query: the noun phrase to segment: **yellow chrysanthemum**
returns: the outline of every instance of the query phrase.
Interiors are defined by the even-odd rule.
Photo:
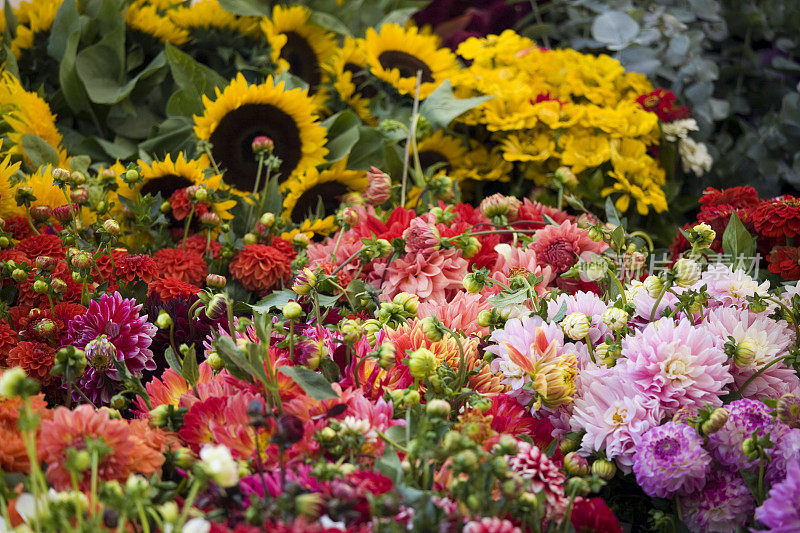
[[[34,42],[35,35],[40,32],[49,31],[55,18],[56,14],[62,3],[62,0],[34,0],[21,2],[15,11],[18,22],[15,36],[11,43],[11,49],[16,58],[20,57],[23,51],[32,47]]]
[[[203,97],[204,115],[194,117],[196,136],[201,140],[210,142],[213,157],[220,167],[226,169],[225,182],[241,191],[251,192],[255,181],[258,165],[251,148],[252,140],[259,136],[267,136],[274,141],[274,154],[281,159],[279,181],[290,179],[323,162],[326,154],[326,130],[318,123],[315,106],[305,90],[300,89],[284,90],[284,81],[276,84],[271,76],[264,84],[250,85],[240,73],[223,91],[216,89],[216,100]]]
[[[22,148],[23,135],[30,134],[37,135],[57,151],[60,165],[67,166],[68,155],[61,145],[62,137],[55,125],[56,118],[45,101],[35,93],[25,91],[18,79],[6,71],[0,79],[0,111],[2,111],[2,121],[6,123],[8,130],[5,134],[10,142],[6,152],[13,157],[23,159],[27,164],[32,164]]]
[[[532,162],[539,162],[544,161],[555,155],[556,149],[556,144],[552,135],[545,131],[541,131],[537,133],[528,134],[524,133],[516,134],[510,134],[502,141],[501,146],[503,153],[503,158],[507,161]]]
[[[502,152],[500,148],[496,147],[489,151],[480,143],[473,139],[470,142],[470,148],[464,158],[464,171],[461,179],[469,179],[479,181],[495,181],[506,182],[510,180],[510,174],[513,167],[511,163],[504,160]]]
[[[257,17],[237,16],[223,9],[217,0],[202,0],[194,3],[189,6],[182,6],[168,11],[166,15],[177,27],[187,31],[194,37],[197,30],[206,30],[213,29],[233,32],[244,35],[256,40],[263,40],[263,34],[260,29]]]
[[[334,216],[331,215],[321,219],[305,219],[299,227],[287,232],[283,232],[280,237],[291,242],[297,234],[304,234],[307,238],[312,238],[316,235],[323,236],[329,235],[338,229]]]
[[[323,67],[330,62],[337,48],[335,35],[310,21],[312,11],[302,6],[294,6],[284,7],[277,4],[273,9],[272,18],[265,18],[260,25],[272,49],[270,58],[282,69],[287,70],[304,81],[309,85],[309,94],[315,97],[318,104],[322,105],[326,97],[320,90],[322,84],[327,81],[327,74]]]
[[[313,215],[320,201],[324,210],[324,217],[334,214],[341,202],[341,198],[349,193],[364,191],[368,184],[368,179],[364,170],[346,170],[346,159],[333,164],[329,169],[320,172],[315,168],[310,169],[302,175],[283,184],[282,188],[285,193],[283,205],[283,217],[297,224],[302,223],[309,215]]]
[[[417,72],[421,70],[420,98],[424,98],[431,94],[439,84],[452,75],[459,67],[455,56],[450,50],[441,47],[439,38],[434,35],[421,33],[415,26],[404,27],[394,24],[384,24],[380,29],[380,33],[371,27],[367,31],[365,41],[366,60],[372,74],[391,85],[400,93],[413,96],[415,93]]]
[[[588,168],[599,166],[611,157],[610,143],[606,136],[599,135],[595,135],[589,132],[574,132],[570,131],[559,139],[559,144],[563,150],[561,160],[563,164],[572,167],[573,172],[577,174]]]
[[[129,5],[125,15],[126,23],[129,28],[136,30],[153,37],[164,43],[170,43],[177,46],[184,44],[189,40],[189,34],[188,30],[178,27],[166,16],[160,15],[156,6],[149,3],[144,0],[137,0]]]
[[[186,160],[182,152],[173,162],[169,153],[164,160],[155,161],[150,164],[140,161],[142,182],[140,194],[152,194],[161,193],[163,200],[168,200],[175,191],[194,185],[202,185],[209,189],[222,192],[227,189],[225,185],[221,174],[214,174],[211,170],[208,158],[204,156],[194,160]],[[213,210],[223,220],[229,220],[234,218],[230,211],[236,203],[235,199],[214,203]]]
[[[363,50],[358,40],[346,38],[342,47],[338,49],[327,68],[333,80],[333,85],[343,103],[351,107],[358,116],[367,124],[376,125],[378,121],[369,110],[369,101],[376,93],[375,88],[368,85],[366,73],[368,69]]]
[[[14,187],[11,186],[10,180],[13,175],[18,171],[21,164],[20,162],[12,163],[10,156],[6,156],[0,163],[0,218],[13,216],[17,211],[17,206],[14,194]],[[0,149],[2,146],[2,141],[0,141]]]

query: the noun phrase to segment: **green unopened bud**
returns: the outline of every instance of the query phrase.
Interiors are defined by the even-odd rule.
[[[173,321],[170,315],[166,311],[162,309],[160,310],[156,320],[156,324],[158,328],[163,329],[167,329],[173,325]]]
[[[657,298],[663,287],[663,283],[658,276],[651,275],[646,278],[643,283],[644,288],[648,295],[652,298]]]
[[[430,342],[437,342],[443,340],[443,335],[446,331],[440,321],[435,317],[427,317],[421,320],[421,329]]]
[[[675,278],[675,282],[682,287],[689,287],[698,281],[701,276],[701,267],[696,261],[686,258],[681,258],[674,264],[673,271]]]
[[[689,243],[697,250],[709,248],[713,243],[716,237],[716,233],[708,224],[702,223],[694,226],[687,234]]]
[[[217,371],[221,370],[224,366],[224,362],[217,352],[211,352],[206,359],[209,365],[213,370]]]
[[[757,439],[750,437],[742,442],[741,448],[743,453],[750,459],[754,459],[758,452]]]
[[[14,269],[12,272],[11,276],[14,281],[18,283],[20,283],[26,280],[28,276],[28,273],[21,269]]]
[[[160,206],[160,211],[163,213],[168,213],[171,209],[171,205],[169,201],[164,201]]]
[[[463,284],[466,291],[472,294],[478,293],[482,291],[484,287],[484,283],[477,277],[475,273],[468,273],[463,280]]]
[[[354,343],[361,339],[364,334],[364,329],[356,320],[348,319],[343,322],[340,328],[343,337],[346,342]]]
[[[33,290],[38,294],[44,294],[48,292],[50,287],[48,283],[43,280],[36,280],[33,284]]]
[[[275,220],[275,215],[272,213],[267,212],[269,213],[264,213],[260,218],[260,222],[264,227],[269,228],[274,224]]]
[[[452,466],[455,471],[471,472],[477,465],[478,459],[474,451],[467,449],[468,450],[463,450],[454,456]]]
[[[617,469],[616,465],[613,462],[606,459],[597,459],[592,465],[591,469],[592,473],[596,475],[600,478],[604,480],[610,480],[615,476]]]
[[[725,425],[729,417],[729,412],[725,407],[721,407],[714,410],[709,417],[701,426],[701,430],[704,435],[709,435],[718,431]]]
[[[588,236],[592,241],[597,242],[601,242],[603,239],[603,231],[594,226],[588,229]]]
[[[448,416],[451,410],[451,406],[449,402],[441,399],[435,399],[430,401],[426,405],[426,413],[431,416],[438,418],[443,418]]]
[[[103,224],[103,228],[110,234],[114,236],[120,235],[121,229],[119,223],[112,219],[108,219]]]
[[[620,330],[626,326],[629,318],[628,313],[622,309],[614,307],[610,307],[604,312],[602,316],[603,321],[610,330],[615,332]]]
[[[591,326],[590,322],[587,316],[582,313],[577,312],[567,315],[561,323],[561,326],[565,334],[572,340],[582,340],[587,336]]]
[[[207,286],[213,288],[220,289],[225,287],[227,282],[225,276],[214,274],[208,274],[206,278],[206,282]]]
[[[780,397],[776,407],[778,419],[793,428],[800,428],[800,398],[793,394],[787,393]]]
[[[564,457],[564,468],[569,475],[576,476],[585,476],[589,474],[591,470],[587,460],[582,456],[574,452],[569,452]]]
[[[411,353],[407,362],[411,376],[417,379],[423,379],[431,375],[435,372],[436,364],[435,355],[429,350],[425,348],[420,348]]]
[[[169,405],[160,405],[153,409],[149,413],[150,425],[157,428],[160,427],[164,427],[168,423],[169,411]]]
[[[477,318],[477,324],[482,327],[489,327],[495,324],[496,320],[496,315],[493,309],[484,309],[478,313]]]
[[[290,320],[296,320],[303,315],[303,311],[301,306],[296,302],[291,301],[284,305],[282,312],[285,317]]]
[[[123,409],[127,406],[128,402],[127,398],[121,394],[116,394],[110,399],[109,404],[111,408],[119,410]]]
[[[20,367],[15,367],[10,369],[5,370],[0,378],[0,397],[9,398],[13,398],[19,396],[25,396],[27,377],[24,370]]]
[[[376,348],[376,354],[378,361],[378,366],[384,370],[389,370],[395,365],[396,359],[396,350],[395,346],[389,343],[384,343]]]
[[[567,495],[586,496],[591,492],[591,488],[588,481],[582,477],[573,477],[568,480],[566,490]],[[587,469],[588,471],[588,464]]]
[[[307,295],[313,290],[317,283],[317,278],[313,270],[307,267],[299,272],[292,285],[292,289],[299,295]]]
[[[746,367],[754,362],[756,353],[756,346],[752,341],[745,339],[736,344],[734,355],[734,363],[739,367]]]
[[[400,305],[406,313],[413,317],[416,316],[420,300],[417,295],[406,292],[399,292],[393,299],[393,303]]]
[[[203,187],[199,187],[194,193],[194,200],[198,201],[199,202],[203,202],[207,200],[208,198],[208,190]]]
[[[243,237],[243,241],[245,245],[252,245],[257,243],[258,239],[256,235],[252,233],[246,233]]]
[[[128,184],[137,182],[140,176],[138,171],[134,169],[128,169],[123,175],[123,181]]]

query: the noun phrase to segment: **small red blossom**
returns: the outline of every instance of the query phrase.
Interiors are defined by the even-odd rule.
[[[29,259],[34,260],[38,257],[43,256],[47,256],[62,260],[66,256],[61,239],[57,235],[43,233],[39,235],[33,235],[23,238],[15,247],[15,249],[25,254]]]
[[[576,498],[573,504],[571,518],[571,522],[573,527],[577,533],[623,533],[618,520],[611,510],[605,503],[602,498]]]
[[[690,113],[688,108],[684,106],[675,106],[676,97],[672,91],[659,88],[647,94],[639,96],[636,101],[647,111],[655,113],[662,122],[672,122],[676,120],[685,119],[690,117]]]
[[[800,248],[789,246],[775,246],[767,257],[769,271],[780,275],[784,280],[791,281],[800,280]]]
[[[752,212],[752,217],[755,229],[760,234],[769,237],[794,237],[800,234],[800,199],[790,196],[785,196],[761,202]]]
[[[759,201],[757,190],[750,186],[738,186],[719,190],[712,187],[706,187],[698,201],[701,205],[702,210],[708,207],[727,205],[733,208],[742,208],[751,207],[757,205]]]
[[[148,286],[148,296],[156,295],[164,302],[181,297],[187,298],[197,295],[201,289],[197,286],[173,277],[164,277],[152,281]]]
[[[171,195],[169,200],[173,217],[178,221],[182,221],[188,216],[192,209],[192,201],[188,194],[189,188],[185,188],[177,190]],[[209,205],[205,202],[199,202],[195,204],[193,216],[197,221],[204,214],[210,212]]]

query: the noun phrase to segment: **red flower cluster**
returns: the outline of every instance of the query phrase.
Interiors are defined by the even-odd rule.
[[[236,255],[230,264],[230,271],[234,278],[238,280],[244,288],[250,291],[261,293],[271,290],[281,283],[286,283],[290,281],[292,272],[291,265],[292,260],[285,252],[274,246],[258,244],[248,245]]]
[[[676,97],[672,91],[659,88],[647,94],[641,95],[635,100],[647,111],[655,113],[662,122],[672,122],[677,120],[690,118],[690,110],[685,106],[675,106]]]

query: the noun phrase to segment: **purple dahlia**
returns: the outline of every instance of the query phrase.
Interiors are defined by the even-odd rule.
[[[735,531],[739,527],[744,525],[753,512],[754,506],[754,501],[749,489],[738,472],[724,468],[712,468],[704,487],[700,492],[688,497],[680,499],[682,514],[685,523],[691,531],[696,533],[727,532]]]
[[[113,295],[105,294],[98,300],[91,302],[86,312],[73,318],[68,324],[64,345],[72,345],[85,351],[87,360],[86,370],[77,380],[77,385],[95,405],[107,404],[114,393],[120,390],[119,378],[113,360],[122,361],[133,376],[142,377],[144,370],[154,370],[155,364],[152,352],[149,347],[158,328],[148,322],[146,316],[140,316],[141,305],[137,305],[133,299],[125,299],[116,291]]]
[[[797,504],[800,500],[800,460],[796,459],[788,465],[785,479],[773,486],[769,493],[769,498],[756,511],[756,519],[768,528],[762,531],[773,533],[792,533],[800,531],[800,508]]]
[[[751,436],[755,430],[760,435],[770,434],[771,439],[774,443],[788,430],[788,426],[773,419],[770,408],[760,401],[748,399],[742,399],[733,402],[727,406],[730,414],[726,424],[718,431],[709,436],[708,444],[713,456],[724,465],[736,468],[754,468],[759,463],[747,459],[742,450],[742,442]]]
[[[648,495],[663,498],[670,498],[676,494],[683,495],[695,492],[702,488],[705,484],[711,461],[711,457],[703,447],[703,440],[694,428],[683,423],[669,422],[663,425],[652,428],[643,435],[633,459],[633,468],[637,481]]]

